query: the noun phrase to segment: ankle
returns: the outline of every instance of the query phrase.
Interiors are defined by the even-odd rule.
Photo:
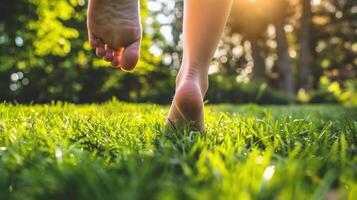
[[[176,88],[180,87],[180,85],[181,85],[188,82],[192,82],[196,84],[197,84],[201,91],[203,97],[204,97],[208,89],[209,84],[208,83],[208,74],[200,71],[201,70],[197,70],[197,67],[181,67],[181,68],[176,78]]]

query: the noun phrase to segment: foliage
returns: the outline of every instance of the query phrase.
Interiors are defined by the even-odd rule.
[[[290,102],[288,96],[281,92],[268,86],[266,83],[257,81],[245,83],[236,81],[236,77],[227,75],[226,76],[220,75],[215,74],[210,76],[210,88],[207,94],[207,98],[210,103],[223,103],[221,102],[230,103],[247,103],[270,104],[287,104]]]
[[[356,89],[357,91],[357,81],[355,80],[347,80],[342,84],[346,87],[342,88],[340,83],[336,81],[332,82],[326,77],[325,78],[324,76],[320,78],[320,85],[318,89],[313,91],[308,94],[301,94],[297,96],[297,100],[302,103],[306,102],[315,103],[325,102],[326,103],[341,103],[349,105],[356,105],[357,98],[356,93],[357,95]]]
[[[342,199],[355,199],[357,195],[357,158],[356,154],[357,108],[327,105],[313,106],[275,106],[263,107],[251,105],[237,107],[228,105],[209,106],[206,113],[207,129],[205,135],[190,131],[186,128],[163,129],[164,118],[168,108],[150,104],[128,104],[114,100],[106,104],[75,105],[57,102],[50,105],[35,105],[31,106],[0,104],[0,199],[20,199],[24,200],[39,199],[271,199],[322,199],[336,194]]]
[[[2,0],[0,7],[0,101],[31,102],[41,103],[53,100],[60,100],[80,103],[105,101],[115,96],[125,101],[142,102],[169,103],[174,91],[175,76],[181,63],[182,43],[182,0],[167,1],[141,0],[141,7],[144,36],[139,66],[134,73],[127,74],[109,67],[109,65],[97,58],[87,42],[86,21],[86,0]],[[282,16],[286,23],[285,30],[289,47],[289,53],[296,82],[298,52],[300,38],[297,36],[301,26],[299,19],[301,12],[300,0],[275,0],[268,3],[262,0],[250,1],[237,0],[231,15],[239,15],[231,19],[214,59],[211,69],[213,69],[208,101],[213,102],[223,102],[287,103],[284,95],[277,91],[282,86],[279,82],[282,76],[277,68],[277,43],[274,33],[273,21]],[[351,84],[356,76],[356,59],[357,45],[355,38],[355,15],[357,8],[356,1],[350,0],[333,1],[329,0],[321,0],[319,4],[312,5],[312,28],[310,50],[313,58],[309,65],[309,86],[311,90],[305,94],[313,102],[334,102],[356,104],[356,91]],[[267,74],[263,86],[265,91],[258,100],[257,93],[262,84],[251,79],[251,74],[254,70],[253,63],[265,65],[260,68]],[[321,78],[326,78],[340,88],[341,94],[337,95],[319,82]],[[255,61],[252,57],[252,51],[250,40],[257,40],[256,47],[259,51]],[[299,88],[293,88],[298,94]],[[225,79],[218,78],[221,74]]]
[[[86,8],[85,1],[70,0],[52,1],[33,0],[29,1],[17,0],[15,2],[6,0],[1,6],[1,11],[6,10],[10,6],[10,11],[1,14],[0,23],[0,88],[1,92],[0,101],[7,100],[15,100],[19,102],[48,102],[52,100],[62,100],[74,102],[88,102],[109,100],[112,96],[120,96],[122,100],[143,101],[148,100],[162,102],[164,97],[169,99],[172,94],[160,94],[160,90],[165,83],[169,88],[174,77],[167,76],[171,73],[168,69],[155,67],[160,63],[160,58],[149,53],[149,49],[153,42],[153,36],[144,33],[142,44],[141,58],[136,72],[129,74],[125,74],[119,70],[110,69],[108,64],[95,57],[94,51],[90,49],[87,39],[87,34],[85,22],[86,18]],[[146,1],[140,1],[143,5],[141,10],[143,19],[148,15]],[[152,94],[146,93],[153,88]],[[143,21],[144,27],[147,22]]]

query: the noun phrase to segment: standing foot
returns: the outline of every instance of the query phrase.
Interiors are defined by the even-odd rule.
[[[203,132],[204,128],[204,104],[203,99],[208,87],[207,80],[202,82],[198,76],[197,77],[191,73],[183,73],[183,76],[179,75],[179,77],[177,80],[176,92],[169,113],[167,125],[172,125],[172,123],[178,125],[186,125],[192,123],[193,127],[198,129]]]

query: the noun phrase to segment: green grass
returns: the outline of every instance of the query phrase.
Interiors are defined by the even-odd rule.
[[[130,104],[114,101],[105,104],[79,105],[56,103],[49,105],[35,105],[31,106],[0,104],[0,199],[43,200],[94,199],[243,199],[320,199],[337,196],[341,199],[357,199],[357,108],[328,105],[288,106],[262,106],[250,105],[236,106],[228,105],[206,106],[206,133],[202,135],[185,128],[178,130],[164,130],[163,125],[168,108],[150,104]]]

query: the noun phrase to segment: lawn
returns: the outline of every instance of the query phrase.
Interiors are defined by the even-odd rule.
[[[53,103],[49,105],[13,105],[4,103],[0,104],[0,200],[17,199],[21,200],[120,199],[314,199],[335,198],[357,200],[357,107],[347,107],[332,105],[281,106],[233,105],[209,105],[206,109],[206,133],[202,134],[192,131],[187,128],[164,129],[164,121],[169,107],[150,104],[129,104],[114,100],[105,104],[77,105],[62,103]]]

